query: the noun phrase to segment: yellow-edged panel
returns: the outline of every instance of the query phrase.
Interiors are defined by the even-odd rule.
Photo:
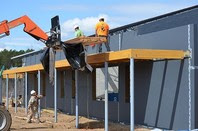
[[[183,59],[185,56],[185,52],[181,50],[153,50],[149,49],[151,50],[147,49],[131,49],[131,57],[135,59],[152,59],[150,60],[157,59]]]
[[[99,54],[93,54],[88,56],[87,60],[89,64],[100,64],[106,61],[111,62],[112,62],[116,61],[121,62],[124,60],[132,58],[137,59],[147,60],[160,59],[183,59],[184,57],[188,57],[190,53],[187,51],[185,52],[181,50],[161,50],[143,49],[129,49],[125,50],[112,52],[103,53]],[[22,73],[27,72],[31,72],[39,70],[43,70],[43,68],[41,64],[36,64],[38,65],[34,65],[16,68],[15,69],[5,70],[2,75],[9,74]],[[70,67],[70,66],[67,60],[58,60],[60,61],[56,61],[55,66],[57,68],[61,68]]]
[[[99,54],[89,55],[87,58],[87,62],[90,64],[101,63],[105,61],[105,59],[106,53],[103,53]]]
[[[64,60],[60,60],[55,62],[55,67],[58,68],[69,67],[70,65],[66,59]]]
[[[117,51],[113,52],[109,52],[105,54],[105,60],[109,62],[112,61],[117,61],[131,58],[131,49],[129,49],[127,50]]]
[[[14,79],[15,78],[15,74],[9,74],[8,77],[10,79]],[[24,77],[24,74],[17,74],[17,78],[21,79],[22,78]],[[2,75],[2,79],[3,77],[5,80],[6,76],[7,75]]]

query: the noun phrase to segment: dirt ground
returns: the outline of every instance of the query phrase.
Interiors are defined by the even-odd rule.
[[[94,120],[79,116],[79,129],[76,129],[75,126],[75,116],[58,113],[58,122],[56,123],[54,123],[54,116],[53,111],[49,110],[50,111],[46,110],[42,111],[40,120],[41,120],[42,123],[38,123],[34,122],[30,123],[26,123],[26,117],[25,113],[24,108],[18,108],[18,112],[16,113],[14,112],[14,108],[10,107],[9,110],[12,116],[12,122],[11,131],[52,131],[50,130],[57,131],[68,131],[66,130],[73,131],[78,131],[78,130],[82,131],[86,130],[87,131],[91,130],[98,131],[104,131],[104,122],[102,121]],[[109,122],[109,131],[128,131],[130,128],[130,126],[116,123],[113,123]],[[148,129],[138,128],[137,127],[136,131],[148,131]]]

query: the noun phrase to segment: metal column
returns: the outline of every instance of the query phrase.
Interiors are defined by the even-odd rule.
[[[8,83],[9,81],[8,74],[6,74],[6,109],[8,109],[8,104],[9,106],[8,101]]]
[[[40,70],[38,70],[38,95],[42,95],[41,94],[40,84],[41,86],[40,82],[41,84],[41,79]],[[41,111],[40,102],[40,98],[38,101],[38,117],[42,116],[41,115]]]
[[[105,131],[108,131],[108,62],[105,62]]]
[[[119,49],[117,50],[121,50],[122,40],[122,32],[120,32],[119,35]]]
[[[89,83],[90,79],[89,81],[89,73],[85,74],[87,75],[87,118],[89,118],[89,87],[90,89]]]
[[[3,86],[2,83],[2,81],[3,83],[2,78],[0,78],[0,103],[2,103],[2,90]]]
[[[79,124],[79,120],[78,107],[78,84],[79,86],[78,81],[78,70],[75,70],[75,84],[76,90],[75,91],[75,95],[76,103],[75,101],[76,105],[76,128],[78,128]]]
[[[132,57],[130,60],[130,131],[134,131],[134,60]]]
[[[55,69],[54,74],[54,115],[55,117],[54,121],[56,124],[57,120],[57,70],[55,67],[54,71]]]
[[[25,112],[27,115],[28,111],[28,105],[27,94],[28,90],[27,92],[28,88],[27,85],[28,87],[28,77],[27,79],[28,75],[27,77],[27,72],[25,72]]]
[[[15,74],[15,83],[14,88],[15,86],[14,90],[15,96],[15,114],[17,111],[17,74]]]

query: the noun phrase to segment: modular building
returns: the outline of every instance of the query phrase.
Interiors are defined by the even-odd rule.
[[[88,53],[91,55],[88,61],[94,69],[93,72],[78,71],[78,78],[75,77],[75,72],[70,67],[63,64],[66,61],[62,51],[56,52],[56,62],[57,72],[56,76],[57,84],[57,101],[54,101],[54,87],[50,86],[48,76],[43,70],[40,64],[40,58],[43,51],[38,51],[20,56],[23,60],[23,67],[20,67],[4,71],[4,77],[18,73],[25,73],[27,76],[27,91],[23,91],[23,95],[28,94],[27,98],[29,99],[31,89],[38,91],[38,85],[40,85],[39,91],[44,97],[41,101],[41,108],[53,108],[56,103],[58,109],[66,113],[75,114],[76,110],[75,95],[76,91],[75,85],[76,79],[78,79],[78,91],[79,115],[85,116],[89,118],[105,119],[105,76],[104,64],[108,58],[108,120],[115,122],[119,122],[130,123],[130,68],[130,61],[126,58],[129,53],[135,58],[134,67],[134,116],[135,124],[143,125],[160,128],[176,130],[183,129],[194,129],[198,128],[198,96],[196,93],[198,90],[198,74],[197,70],[198,60],[198,25],[198,5],[159,16],[134,23],[110,30],[109,38],[109,42],[112,52],[106,53],[106,49],[103,44],[103,53],[96,55],[96,48],[88,47]],[[190,57],[184,58],[170,57],[182,52],[178,51],[190,52]],[[3,79],[3,94],[5,94],[6,83],[6,79]],[[23,85],[16,88],[25,88],[24,83]],[[163,58],[159,57],[161,55],[168,56]],[[134,51],[136,54],[132,55]],[[152,55],[152,58],[148,57]],[[104,56],[105,60],[103,61]]]

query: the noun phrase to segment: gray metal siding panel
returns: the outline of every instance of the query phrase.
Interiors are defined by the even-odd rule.
[[[151,75],[154,70],[152,70],[153,66],[153,63],[151,61],[145,62],[145,61],[143,62],[136,62],[135,65],[134,79],[135,83],[134,82],[135,86],[134,90],[135,92],[135,103],[134,101],[135,107],[135,122],[138,123],[143,123],[145,117],[146,107],[148,105],[147,100],[148,102],[148,93],[151,83],[151,79],[152,79]]]
[[[188,63],[186,60],[184,63],[178,60],[168,61],[167,63],[163,61],[153,62],[153,65],[150,66],[143,62],[144,63],[135,64],[136,68],[135,82],[135,119],[137,123],[144,124],[151,126],[169,129],[188,129],[188,88],[187,81]],[[144,83],[141,82],[144,81]]]
[[[90,113],[90,117],[94,117],[100,119],[104,119],[104,102],[102,101],[96,101],[92,100],[91,102],[90,100],[90,108],[89,109]]]
[[[66,87],[65,88],[65,93],[66,101],[65,99],[66,112],[71,114],[72,113],[71,106],[72,92],[72,71],[70,70],[66,70],[65,83]]]
[[[79,114],[85,116],[86,116],[87,112],[87,87],[88,89],[87,84],[87,77],[88,77],[87,73],[79,71],[78,75],[79,73],[78,81],[79,79],[79,89],[78,87],[79,91],[78,89],[79,93],[78,91],[79,95]]]
[[[62,50],[61,52],[61,58],[60,59],[62,60],[67,58],[65,56]]]
[[[55,57],[55,59],[56,61],[61,59],[61,52],[59,51],[57,51]]]
[[[109,39],[109,44],[111,51],[115,51],[119,50],[119,36],[117,35],[113,35],[115,36],[111,36]],[[106,48],[104,44],[103,45],[103,51],[105,48],[105,52],[106,52]]]
[[[143,35],[136,35],[136,33],[135,31],[125,32],[123,35],[123,45],[122,49],[136,48],[147,49],[171,49],[182,50],[186,50],[187,48],[188,37],[187,36],[188,30],[187,26],[182,26],[184,27],[180,27],[166,30],[152,33],[147,34]]]
[[[28,55],[28,57],[26,57],[26,64],[24,65],[28,66],[32,63],[30,63],[31,59]]]
[[[142,25],[138,27],[138,34],[143,34],[159,31],[168,29],[177,27],[182,26],[189,24],[194,24],[198,23],[197,20],[198,22],[198,9],[195,9],[188,11],[178,14],[166,17],[167,18],[162,18],[162,19],[147,23]]]
[[[170,129],[188,129],[188,63],[186,59],[183,64],[177,60],[167,62],[163,61],[149,62],[135,63],[135,122],[138,123]],[[137,48],[158,49],[177,49],[186,50],[188,45],[188,27],[184,24],[197,23],[197,15],[198,9],[192,11],[155,21],[138,27],[137,30],[123,33],[121,49]],[[91,117],[104,118],[104,102],[94,101],[91,97],[91,81],[89,86],[86,86],[86,78],[87,74],[83,73],[80,73],[80,85],[79,90],[81,94],[79,104],[80,114],[86,115],[87,108],[82,106],[84,105],[87,97],[87,88],[89,88],[90,93],[88,109]],[[124,98],[125,88],[125,73],[120,71],[119,84],[120,90],[119,95],[120,101],[119,105],[120,121],[129,122],[129,103],[125,103]],[[198,102],[196,93],[197,89],[195,85],[197,85],[196,81],[198,72],[196,70],[191,72],[192,80],[192,113],[192,128],[196,128],[198,119],[197,114]],[[71,99],[71,70],[66,70],[66,101],[61,100],[64,107],[60,108],[66,108],[66,112],[74,113],[75,109],[75,100]],[[192,64],[197,65],[197,29],[195,25],[191,30],[191,39],[193,51],[193,57]],[[46,83],[47,86],[46,91],[46,103],[47,107],[54,107],[54,100],[53,95],[54,89],[50,85]],[[116,115],[118,104],[110,102],[109,105],[109,112],[110,120],[115,120],[116,122],[118,116]],[[112,50],[118,50],[119,38],[118,34],[110,37],[110,46]],[[27,65],[35,64],[36,56],[27,56]],[[29,92],[33,87],[30,74],[28,86]],[[96,49],[89,48],[89,53],[95,53]],[[124,72],[124,64],[120,68]],[[62,54],[60,52],[60,59],[62,58]],[[103,44],[103,48],[105,51],[105,47]],[[187,21],[180,21],[185,19]],[[153,33],[145,34],[149,32]],[[193,36],[194,32],[196,36]]]
[[[48,82],[46,80],[47,74],[43,72],[41,72],[41,94],[43,95],[43,88],[47,89],[47,87],[43,87],[44,80],[43,75],[45,75],[45,83],[46,83]],[[47,102],[46,97],[46,93],[45,96],[42,96],[44,97],[40,100],[41,102],[41,108],[46,108],[46,100]],[[45,85],[46,85],[47,84],[45,84]]]
[[[41,62],[40,63],[41,53],[37,53],[36,56],[35,64],[40,64]]]
[[[63,98],[61,98],[61,81],[60,77],[61,75],[60,74],[62,71],[57,70],[57,109],[62,110],[60,111],[65,111],[65,106],[64,102],[65,104],[65,99]],[[64,75],[63,76],[64,78]]]
[[[49,77],[46,77],[46,82],[47,80],[46,85],[46,107],[49,108],[54,108],[54,86],[53,88],[49,82]]]
[[[149,85],[147,82],[147,89],[143,89],[148,91],[148,98],[146,98],[147,100],[145,114],[144,112],[145,116],[143,117],[144,119],[144,121],[141,121],[148,125],[154,125],[156,124],[156,120],[159,103],[160,93],[162,85],[164,81],[165,69],[165,62],[155,62],[155,63],[151,69],[150,67],[150,71],[152,71],[152,68],[156,70],[157,71],[153,71],[151,75],[148,79],[150,80],[150,81]],[[155,78],[159,80],[152,79],[150,78]]]
[[[125,77],[126,66],[125,68],[126,64],[127,63],[122,63],[119,67],[119,122],[122,122],[129,123],[130,117],[130,107],[129,103],[126,103],[125,100],[125,85],[126,87],[125,83],[126,75]]]
[[[197,84],[198,86],[198,80],[197,82],[198,76],[198,70],[194,70],[194,93],[191,93],[195,96],[194,97],[195,102],[194,100],[195,105],[196,106],[192,107],[194,114],[191,115],[194,116],[195,116],[195,122],[194,120],[195,126],[195,128],[198,128],[198,96],[197,91],[198,93],[198,88]],[[198,37],[197,39],[198,33],[198,25],[196,25],[198,24],[194,25],[193,30],[193,35],[194,33],[193,39],[193,43],[194,47],[193,50],[194,48],[193,57],[193,61],[195,66],[198,66]]]

